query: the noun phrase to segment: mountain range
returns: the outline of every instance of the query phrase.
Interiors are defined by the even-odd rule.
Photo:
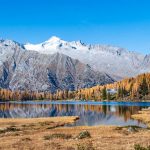
[[[42,43],[38,44],[32,44],[28,43],[24,45],[14,41],[10,40],[0,40],[0,88],[8,88],[12,90],[26,90],[26,89],[34,91],[50,91],[54,92],[59,89],[75,90],[79,88],[84,88],[94,86],[98,84],[104,84],[111,83],[122,78],[134,76],[138,74],[150,71],[150,55],[145,55],[134,52],[129,51],[125,49],[117,47],[104,45],[91,45],[85,44],[80,41],[76,41],[68,42],[60,39],[60,38],[53,36],[48,40]]]
[[[29,44],[24,45],[27,50],[32,50],[45,54],[53,54],[57,52],[67,55],[74,59],[78,59],[80,61],[85,64],[89,64],[94,70],[107,73],[108,74],[115,78],[116,80],[121,79],[125,77],[131,77],[145,72],[149,72],[150,70],[150,55],[144,55],[133,51],[129,51],[123,48],[107,45],[102,45],[98,44],[96,45],[84,44],[83,42],[79,41],[68,42],[60,39],[60,38],[53,36],[48,40],[42,43],[38,44]]]
[[[94,85],[110,83],[114,82],[114,79],[106,73],[93,70],[88,64],[85,64],[76,59],[74,59],[66,55],[57,52],[53,54],[42,54],[38,52],[25,49],[25,46],[13,41],[9,40],[1,40],[0,43],[0,84],[1,88],[8,88],[12,90],[20,90],[43,91],[50,91],[54,92],[58,89],[74,90],[80,88],[90,87]]]

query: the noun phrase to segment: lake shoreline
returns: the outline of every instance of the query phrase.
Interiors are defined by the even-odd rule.
[[[77,120],[80,118],[77,116],[68,116],[70,117],[65,116],[63,117],[49,117],[33,118],[0,118],[0,128],[10,126],[22,126],[24,124],[29,125],[27,124],[31,125],[29,124],[46,123],[44,122],[48,123],[52,123],[50,122],[56,123],[60,122],[65,125],[68,124],[72,124]]]
[[[139,120],[145,123],[146,125],[147,123],[147,125],[150,129],[150,107],[147,109],[142,109],[142,110],[137,113],[139,114],[135,114],[131,116],[133,119]]]
[[[41,102],[45,101],[54,102],[96,102],[94,103],[98,102],[96,103],[103,102],[150,102],[150,100],[139,100],[141,99],[137,100],[104,100],[100,101],[90,100],[73,100],[75,99],[71,100],[73,99],[69,100],[53,100],[46,99],[42,100],[24,100],[20,101],[22,100],[17,101],[13,100],[0,100],[0,103],[9,102],[25,102],[29,101],[34,102]]]
[[[147,127],[143,123],[136,120],[131,119],[131,115],[135,114],[140,110],[149,106],[150,106],[150,103],[146,102],[97,102],[93,102],[61,101],[31,101],[17,102],[19,101],[14,101],[12,102],[4,102],[0,103],[0,109],[1,111],[0,118],[37,118],[44,117],[49,118],[47,117],[68,116],[78,116],[81,118],[73,125],[76,126],[85,126],[83,125],[93,126],[101,124],[106,125],[122,125],[120,126],[136,125],[142,127]]]
[[[80,149],[89,150],[118,150],[122,149],[127,150],[133,150],[136,143],[145,147],[149,146],[150,136],[150,131],[148,127],[144,128],[139,126],[133,125],[125,125],[125,123],[123,127],[120,123],[120,126],[114,125],[103,125],[87,126],[86,122],[84,123],[85,120],[89,118],[83,117],[83,121],[84,125],[74,126],[79,121],[77,120],[81,121],[77,114],[76,116],[54,117],[29,118],[0,118],[0,149],[7,150],[7,149],[12,150],[16,149],[27,150],[31,149],[34,150],[40,149],[41,150],[82,150]],[[87,108],[86,105],[82,107],[82,111],[83,110],[91,108],[94,113],[94,109],[101,112],[103,109],[99,108],[104,108],[104,110],[110,110],[114,112],[114,106],[121,104],[121,105],[126,106],[132,106],[130,102],[110,102],[111,109],[105,109],[109,102],[105,101],[106,102],[99,102],[101,106],[104,103],[104,107],[89,106]],[[16,104],[16,108],[20,108],[18,102],[11,105],[6,103],[6,105],[2,105],[2,110],[6,109],[6,112],[8,112],[8,109],[13,109]],[[28,107],[35,103],[40,104],[40,108],[45,108],[45,105],[41,105],[41,102],[28,102],[27,108]],[[57,105],[57,109],[64,110],[63,108],[67,108],[67,110],[73,110],[74,105],[70,105],[73,107],[58,107],[62,105]],[[26,104],[21,102],[21,106],[25,106],[21,109],[17,109],[19,113],[26,108]],[[32,109],[26,110],[27,114],[33,110],[33,106]],[[145,115],[146,109],[142,109],[143,115]],[[136,119],[146,123],[143,119],[135,118]],[[92,123],[95,120],[92,120],[95,115],[90,118]],[[119,110],[124,110],[125,108],[121,106]],[[77,102],[67,102],[68,104],[77,103]],[[88,105],[95,103],[93,102],[88,102],[87,101]],[[138,102],[134,102],[133,106],[140,103]],[[53,105],[46,105],[51,109]],[[82,103],[78,102],[78,103],[79,105],[87,102],[83,102]],[[127,115],[129,118],[129,111],[127,111]],[[81,110],[77,107],[76,111]],[[146,104],[148,107],[147,103],[141,103],[144,105]],[[139,113],[134,115],[139,115],[141,111]],[[61,100],[60,103],[64,104]],[[119,112],[122,114],[123,111]],[[11,115],[13,113],[10,111]],[[102,118],[97,118],[98,120]],[[96,101],[96,105],[98,104]],[[130,110],[133,111],[133,109]],[[135,112],[138,113],[138,111]]]
[[[113,102],[111,103],[115,102],[119,103],[118,102],[122,103],[120,102],[129,103],[142,102],[149,103],[150,101],[150,100],[138,100],[134,101],[128,100],[130,101],[120,100],[113,100],[115,101],[111,100],[98,101],[90,100],[50,100],[44,99],[46,100],[31,100],[17,101],[9,101],[11,100],[6,101],[0,100],[0,103],[16,103],[14,102],[19,103],[34,102],[59,102],[57,103],[61,102],[59,103],[64,102],[78,102],[76,103],[80,102],[83,103],[87,103],[91,102],[96,103],[109,102]]]
[[[0,119],[0,148],[4,150],[9,149],[11,150],[16,149],[23,149],[21,150],[29,149],[52,150],[56,149],[69,150],[75,150],[80,148],[78,147],[86,148],[92,150],[111,149],[109,150],[117,149],[115,150],[126,149],[133,149],[135,144],[139,144],[144,146],[148,146],[147,145],[150,140],[150,130],[142,128],[135,127],[131,128],[129,127],[109,126],[105,125],[97,126],[86,126],[66,127],[65,125],[74,123],[80,117],[75,116],[71,117],[57,117],[41,118],[19,119]],[[82,134],[87,132],[89,135],[83,136],[83,139],[78,136]]]

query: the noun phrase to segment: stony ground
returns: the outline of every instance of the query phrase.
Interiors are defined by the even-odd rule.
[[[85,127],[87,126],[71,127],[64,127],[65,124],[74,122],[78,118],[74,117],[61,117],[57,118],[25,119],[10,119],[6,120],[0,119],[0,149],[3,150],[42,150],[134,150],[134,145],[139,144],[145,146],[150,145],[150,129],[143,129],[135,127],[125,127],[107,126]]]

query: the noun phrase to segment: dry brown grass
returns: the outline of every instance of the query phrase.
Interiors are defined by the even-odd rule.
[[[66,123],[71,123],[77,118],[71,117],[60,117],[58,118],[36,119],[26,120],[18,121],[18,119],[14,119],[13,121],[8,119],[7,121],[3,119],[0,120],[0,126],[3,125],[3,129],[6,129],[10,127],[15,129],[10,130],[2,133],[0,133],[0,149],[3,150],[41,150],[134,150],[134,144],[139,144],[145,146],[150,145],[150,130],[144,129],[139,128],[137,132],[129,132],[127,128],[118,128],[115,126],[101,126],[89,127],[85,126],[71,127],[61,127]],[[80,134],[80,132],[85,131],[85,130],[89,132],[91,136],[90,138],[86,138],[80,139],[76,137]],[[46,139],[45,137],[51,137]],[[4,124],[6,125],[4,128]],[[10,125],[9,123],[10,120]],[[12,125],[13,122],[13,127]]]
[[[148,109],[141,109],[143,110],[138,112],[140,113],[130,116],[134,119],[139,120],[143,122],[148,125],[149,129],[150,127],[150,108]]]
[[[19,119],[14,118],[8,119],[1,118],[0,121],[0,127],[1,127],[5,126],[4,127],[12,125],[12,126],[15,125],[25,125],[23,124],[27,125],[30,124],[28,125],[40,123],[42,124],[43,122],[43,124],[52,122],[57,123],[57,122],[66,123],[64,124],[69,123],[73,123],[78,119],[80,118],[76,116],[72,116],[70,117],[55,117],[39,118],[23,118],[25,119],[21,118],[17,118]]]

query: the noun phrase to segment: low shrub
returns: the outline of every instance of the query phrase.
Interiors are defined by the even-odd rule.
[[[8,128],[1,130],[0,129],[0,134],[8,132],[13,132],[20,131],[20,129],[13,127],[8,127]]]
[[[44,136],[44,137],[45,140],[49,140],[55,138],[68,139],[72,138],[72,135],[68,134],[64,134],[59,133],[55,134]]]
[[[92,137],[91,136],[89,132],[85,130],[85,131],[80,132],[78,136],[76,137],[79,139],[88,138]]]
[[[138,144],[135,144],[134,146],[134,150],[150,150],[150,145],[146,147],[144,147]]]

